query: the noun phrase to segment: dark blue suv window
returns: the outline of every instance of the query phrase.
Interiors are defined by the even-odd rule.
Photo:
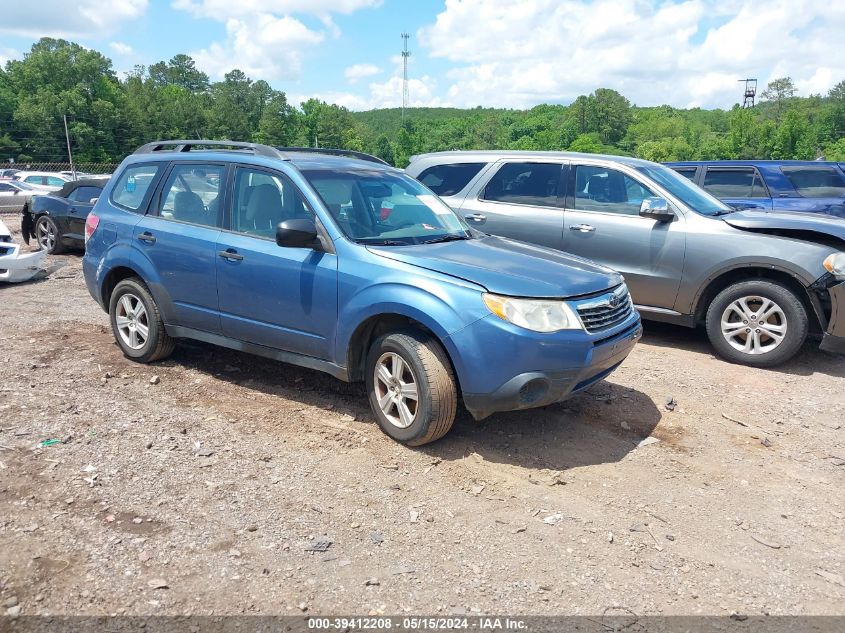
[[[707,169],[703,185],[706,191],[719,198],[767,198],[769,195],[759,175],[753,167],[743,168],[717,169],[712,167]]]
[[[839,172],[833,167],[811,167],[783,167],[783,172],[801,196],[813,198],[818,197],[845,197],[845,180]]]

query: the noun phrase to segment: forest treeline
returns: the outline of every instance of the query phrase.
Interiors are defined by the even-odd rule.
[[[761,103],[745,110],[736,105],[729,110],[679,109],[668,106],[638,107],[613,89],[599,88],[568,105],[542,104],[528,110],[496,109],[408,108],[403,119],[399,108],[355,112],[311,98],[297,107],[288,102],[286,94],[235,69],[215,83],[185,54],[147,66],[138,66],[119,79],[110,59],[101,53],[64,40],[43,38],[20,60],[10,60],[0,71],[0,161],[64,161],[67,157],[63,119],[65,115],[75,159],[86,162],[116,162],[145,142],[161,139],[190,138],[245,140],[280,146],[302,145],[354,149],[374,154],[403,167],[411,155],[424,152],[457,149],[565,150],[633,155],[655,161],[740,158],[845,160],[845,79],[826,94],[799,98],[791,78],[776,79],[761,91]]]

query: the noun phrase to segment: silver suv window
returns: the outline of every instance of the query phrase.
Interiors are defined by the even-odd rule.
[[[584,165],[576,165],[574,200],[574,208],[578,210],[605,212],[632,215],[638,215],[643,199],[654,195],[650,190],[631,177],[617,170],[604,167]]]
[[[557,163],[522,162],[505,162],[485,187],[481,197],[485,200],[490,201],[534,206],[557,207],[562,206],[561,185],[561,164]]]
[[[439,196],[455,195],[464,189],[487,163],[481,162],[479,163],[463,163],[435,165],[423,170],[416,178]]]

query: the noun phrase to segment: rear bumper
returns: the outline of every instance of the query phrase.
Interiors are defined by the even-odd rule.
[[[496,412],[517,410],[540,407],[561,401],[576,393],[585,389],[609,375],[624,361],[642,335],[642,328],[638,320],[621,332],[593,347],[581,367],[555,371],[551,370],[522,372],[512,377],[491,393],[463,393],[463,399],[466,407],[475,419],[482,419]]]
[[[831,302],[831,312],[827,329],[824,333],[820,348],[825,351],[841,354],[845,354],[845,282],[841,282],[828,288]]]

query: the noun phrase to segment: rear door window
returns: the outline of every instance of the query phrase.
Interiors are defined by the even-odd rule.
[[[738,168],[728,169],[708,168],[705,177],[703,185],[704,189],[718,198],[769,198],[768,192],[760,176],[754,168]]]
[[[784,167],[782,171],[794,187],[799,195],[810,198],[825,197],[845,197],[845,180],[840,172],[835,167],[820,167],[808,166],[806,167]]]
[[[562,206],[561,185],[561,176],[562,164],[556,163],[509,162],[502,165],[485,187],[481,197],[485,200],[490,201],[533,206],[558,207]]]
[[[135,211],[140,211],[148,193],[161,167],[160,163],[152,164],[133,165],[126,168],[119,176],[112,191],[111,198],[113,203],[128,210]]]
[[[199,225],[214,227],[222,227],[222,218],[220,194],[225,172],[225,165],[189,163],[187,164],[175,164],[166,178],[159,201],[159,214],[162,218]]]
[[[436,165],[423,170],[416,178],[435,193],[441,196],[452,196],[463,190],[466,186],[479,172],[487,163],[464,163]]]

